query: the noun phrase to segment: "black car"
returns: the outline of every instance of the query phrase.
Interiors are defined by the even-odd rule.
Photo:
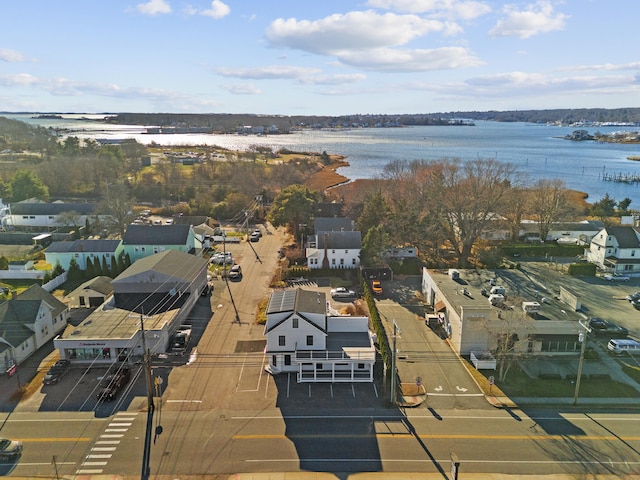
[[[130,380],[130,371],[126,366],[117,371],[104,377],[100,383],[100,389],[97,394],[97,399],[100,401],[113,401],[120,391]]]
[[[589,320],[589,325],[592,329],[593,333],[597,336],[611,338],[626,338],[630,332],[624,327],[619,326],[614,323],[604,319],[598,317],[594,317]]]
[[[70,367],[70,360],[59,360],[51,367],[43,379],[43,385],[50,385],[58,383],[63,376],[69,371]]]

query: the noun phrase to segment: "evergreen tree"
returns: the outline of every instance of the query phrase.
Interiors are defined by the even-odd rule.
[[[118,263],[115,257],[111,255],[111,261],[110,272],[109,276],[112,278],[116,278],[118,276],[119,272],[118,267]]]
[[[78,281],[82,280],[83,274],[83,273],[74,257],[70,261],[68,273],[68,280],[73,281]]]
[[[107,263],[106,258],[103,254],[102,258],[101,271],[100,275],[109,276],[111,272],[110,271],[110,267]]]

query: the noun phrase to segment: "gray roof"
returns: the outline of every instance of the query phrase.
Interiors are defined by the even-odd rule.
[[[58,215],[64,212],[68,212],[73,211],[83,215],[87,215],[95,213],[97,208],[97,203],[27,203],[19,202],[17,203],[11,204],[11,213],[14,215]]]
[[[50,246],[46,249],[46,253],[59,253],[82,252],[107,253],[114,253],[117,249],[121,242],[121,240],[76,240],[71,242],[67,241],[52,242]]]
[[[566,222],[552,223],[550,227],[550,231],[575,231],[592,232],[597,233],[603,228],[604,224],[600,221],[589,221],[587,222]],[[539,233],[539,224],[536,222],[524,222],[519,225],[522,231]]]
[[[186,245],[191,225],[147,225],[129,224],[122,239],[123,245]]]
[[[194,273],[207,266],[207,260],[203,258],[175,250],[166,250],[163,252],[146,257],[135,262],[113,280],[112,283],[124,282],[127,278],[153,271],[189,282],[193,282]]]
[[[335,231],[353,231],[354,229],[352,220],[348,217],[316,217],[314,220],[314,232]]]
[[[638,230],[634,227],[630,226],[613,226],[611,227],[607,227],[606,230],[607,234],[616,238],[619,248],[636,248],[640,246],[640,242]]]
[[[53,308],[52,316],[55,317],[68,308],[65,305],[52,295],[37,284],[34,284],[15,298],[7,301],[0,304],[0,335],[3,339],[14,347],[19,345],[34,335],[33,330],[27,326],[35,321],[41,304],[44,302]]]
[[[111,284],[112,280],[109,276],[98,276],[83,283],[70,294],[71,295],[78,293],[84,290],[90,289],[95,291],[104,295],[109,295],[114,292]]]
[[[52,294],[45,290],[39,284],[34,284],[17,296],[18,299],[23,300],[40,300],[44,301],[53,308],[53,315],[54,317],[67,310],[67,306]]]
[[[325,249],[325,241],[326,243],[326,248],[331,249],[358,249],[362,248],[361,231],[329,231],[327,232],[323,231],[317,233],[317,249]]]

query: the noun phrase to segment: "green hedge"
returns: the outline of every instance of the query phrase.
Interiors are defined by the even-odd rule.
[[[576,263],[570,264],[568,270],[568,274],[574,276],[592,276],[592,277],[596,275],[596,265],[591,263],[583,262],[579,262],[581,263]]]
[[[391,349],[385,328],[380,318],[370,286],[366,279],[360,276],[360,280],[363,290],[365,300],[367,304],[374,333],[376,334],[379,352],[387,368],[387,373],[391,374]]]

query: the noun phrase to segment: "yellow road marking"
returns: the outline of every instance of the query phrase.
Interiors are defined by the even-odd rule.
[[[484,440],[488,439],[493,440],[536,440],[534,441],[549,440],[600,441],[640,441],[640,436],[598,436],[576,435],[541,435],[537,436],[519,435],[482,435],[460,434],[427,434],[418,436],[421,439],[480,439]],[[377,437],[395,439],[415,438],[416,436],[408,433],[393,434],[393,433],[379,433],[374,435],[370,434],[301,434],[287,435],[281,434],[259,435],[234,435],[232,440],[291,439],[336,438],[366,438]]]
[[[48,442],[46,443],[55,442],[88,442],[93,440],[93,438],[87,438],[83,437],[79,438],[70,438],[54,437],[49,438],[13,438],[13,440],[17,440],[26,443],[26,442],[31,443],[43,443]]]

